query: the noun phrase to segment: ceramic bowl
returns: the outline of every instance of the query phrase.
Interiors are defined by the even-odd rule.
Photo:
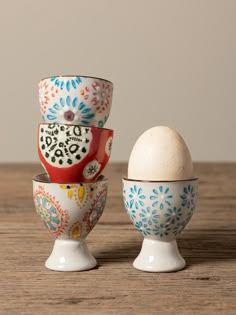
[[[178,250],[176,240],[176,236],[182,232],[190,220],[196,205],[197,198],[198,178],[188,180],[174,181],[142,181],[127,179],[123,178],[123,196],[125,207],[130,218],[135,227],[144,237],[141,252],[135,260],[133,264],[135,268],[145,271],[156,272],[166,272],[179,270],[185,267],[185,262]]]
[[[49,178],[47,174],[39,174],[33,180],[33,195],[36,210],[47,229],[51,232],[52,236],[56,239],[54,245],[52,252],[46,263],[46,267],[53,270],[64,271],[80,271],[90,269],[96,266],[96,260],[89,252],[85,240],[88,234],[95,226],[102,214],[105,206],[107,191],[107,179],[102,176],[96,181],[92,183],[65,183],[63,184],[50,182]]]
[[[113,135],[113,131],[108,129],[73,125],[51,124],[39,124],[38,131],[38,152],[40,160],[43,166],[48,173],[52,182],[64,183],[71,182],[92,182],[98,177],[106,165],[110,157]]]
[[[99,127],[103,127],[109,116],[112,102],[113,86],[112,82],[104,79],[84,76],[77,76],[70,75],[66,76],[56,76],[43,79],[39,82],[39,94],[40,110],[44,121],[48,123],[74,124],[79,125],[85,125]]]

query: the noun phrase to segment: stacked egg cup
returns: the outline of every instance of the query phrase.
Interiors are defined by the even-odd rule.
[[[45,225],[55,238],[54,246],[51,254],[45,264],[48,269],[63,271],[79,271],[91,269],[96,266],[96,260],[89,252],[85,240],[88,234],[94,227],[102,215],[105,206],[107,194],[107,179],[101,173],[107,164],[110,157],[113,137],[113,130],[103,128],[110,114],[112,99],[113,85],[109,80],[85,76],[55,76],[41,80],[39,84],[39,95],[40,109],[44,122],[38,125],[38,153],[40,161],[47,173],[37,175],[33,180],[33,192],[35,207]]]
[[[123,178],[123,196],[125,207],[130,218],[136,229],[141,232],[144,238],[141,250],[133,265],[136,269],[152,272],[167,272],[176,271],[184,268],[186,263],[179,252],[176,241],[176,236],[182,232],[192,217],[196,204],[197,198],[198,180],[194,175],[192,162],[190,153],[182,137],[174,130],[170,128],[161,126],[157,126],[150,129],[142,134],[135,144],[130,156],[128,168],[128,178]]]

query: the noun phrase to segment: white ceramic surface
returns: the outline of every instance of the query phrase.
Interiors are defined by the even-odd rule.
[[[105,205],[107,193],[107,179],[103,177],[92,183],[64,183],[66,184],[51,183],[46,174],[40,174],[33,179],[33,191],[35,207],[37,212],[40,216],[44,224],[56,240],[51,254],[46,263],[46,267],[53,270],[64,271],[81,271],[93,268],[96,264],[96,260],[89,252],[85,240],[88,234],[94,227],[102,215]]]
[[[85,76],[65,75],[62,76],[58,76],[42,79],[39,84],[39,94],[40,110],[44,121],[50,123],[72,124],[92,126],[99,127],[103,127],[109,116],[112,102],[113,86],[112,82],[104,79]]]
[[[58,271],[82,271],[91,269],[96,266],[96,260],[90,253],[87,246],[85,240],[80,241],[74,240],[70,240],[58,239],[55,240],[52,252],[45,264],[47,268]]]
[[[130,218],[136,229],[142,233],[144,237],[142,248],[140,253],[134,262],[134,267],[143,271],[158,272],[167,272],[179,270],[185,267],[185,262],[179,252],[176,241],[176,236],[181,233],[190,220],[196,205],[197,197],[198,179],[176,181],[139,181],[123,179],[123,195],[125,207]]]

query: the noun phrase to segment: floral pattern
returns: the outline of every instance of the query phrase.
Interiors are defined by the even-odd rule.
[[[68,211],[66,211],[62,210],[59,204],[55,199],[55,198],[51,196],[42,189],[39,190],[34,193],[34,200],[37,213],[39,214],[44,224],[49,230],[53,235],[56,238],[60,236],[63,232],[66,227],[67,227],[69,218]]]
[[[196,203],[196,195],[197,185],[188,185],[187,188],[182,185],[177,191],[174,185],[160,185],[152,187],[150,186],[146,191],[145,186],[145,182],[139,185],[138,182],[134,186],[133,181],[123,180],[123,194],[124,204],[130,219],[133,223],[137,230],[141,232],[146,237],[151,237],[155,239],[165,239],[167,240],[175,238],[181,232],[191,219]],[[187,199],[179,192],[183,191],[186,196],[186,188],[189,194],[191,194],[191,198]],[[188,207],[190,203],[190,209]]]
[[[96,78],[73,76],[75,77],[65,76],[61,76],[57,77],[54,77],[41,80],[39,84],[39,99],[42,117],[45,122],[50,123],[72,124],[81,125],[93,126],[102,128],[106,122],[109,116],[112,101],[113,85],[112,83],[106,80]]]
[[[82,229],[83,227],[79,220],[78,222],[75,222],[70,228],[68,232],[68,235],[70,239],[76,240],[80,239],[80,236],[81,238],[83,231]]]
[[[129,207],[131,208],[135,207],[137,210],[140,206],[144,206],[144,202],[142,201],[146,198],[145,197],[142,193],[142,189],[140,188],[136,185],[134,185],[134,186],[130,188],[130,192],[129,196],[130,200]]]
[[[79,102],[77,97],[72,98],[69,94],[66,98],[60,98],[58,102],[53,105],[52,107],[48,108],[48,114],[46,114],[46,118],[51,122],[53,123],[72,124],[78,124],[78,120],[82,125],[90,125],[93,120],[95,115],[93,113],[91,108],[87,106],[84,102]]]
[[[185,227],[186,225],[186,221],[182,221],[184,222],[181,222],[177,224],[173,227],[173,234],[177,236],[179,234],[180,234]]]
[[[96,197],[89,211],[87,212],[86,213],[83,219],[83,223],[84,221],[86,225],[86,232],[89,233],[94,227],[100,218],[103,212],[105,206],[107,194],[107,187],[105,184],[99,193]]]
[[[135,226],[137,229],[138,230],[145,236],[150,235],[151,233],[151,229],[147,226],[149,225],[145,224],[141,221],[138,222],[137,223],[136,221]]]
[[[83,171],[83,176],[87,179],[91,179],[96,176],[99,172],[101,168],[101,164],[96,160],[92,160],[94,161],[89,162],[85,167]]]
[[[39,86],[39,96],[40,110],[42,114],[45,114],[46,112],[47,106],[50,100],[54,98],[55,98],[58,93],[58,89],[57,88],[46,81],[40,81]]]
[[[163,236],[167,236],[169,235],[169,231],[171,230],[168,224],[163,224],[161,223],[160,225],[156,225],[153,230],[154,234],[161,237],[162,238]]]
[[[93,94],[92,102],[93,104],[96,108],[98,112],[99,113],[100,113],[106,110],[109,106],[111,102],[112,88],[112,86],[110,82],[104,81],[100,81],[102,82],[95,81],[92,85],[92,96]]]
[[[103,212],[105,206],[107,194],[107,180],[103,178],[93,182],[85,183],[63,184],[38,182],[34,180],[33,183],[33,191],[35,207],[37,212],[46,226],[55,238],[76,240],[85,239],[88,234],[94,227],[100,218]]]
[[[172,223],[173,225],[176,221],[180,221],[182,214],[182,210],[181,208],[177,209],[176,207],[173,207],[173,209],[168,208],[166,213],[165,214],[166,219],[167,217],[166,222],[168,223]]]
[[[112,136],[110,137],[109,137],[106,143],[105,147],[105,151],[108,157],[110,157],[112,148],[112,144],[113,138]]]
[[[180,197],[182,200],[182,206],[185,207],[190,208],[195,206],[195,194],[193,186],[189,185],[183,188],[183,194],[180,195]]]
[[[158,191],[157,189],[153,189],[153,191],[154,195],[150,196],[150,199],[154,201],[152,204],[153,208],[154,207],[158,205],[160,205],[159,206],[161,210],[165,208],[163,207],[169,206],[171,205],[170,198],[171,200],[173,196],[170,193],[169,195],[169,191],[170,189],[168,187],[164,188],[163,186],[159,186]]]
[[[160,218],[160,215],[158,215],[156,210],[155,209],[151,209],[150,207],[145,208],[147,209],[142,208],[139,214],[139,216],[140,216],[143,223],[148,223],[148,225],[152,225],[153,223],[157,223],[158,218]]]
[[[65,89],[69,92],[74,89],[76,89],[79,84],[81,84],[82,80],[81,77],[75,76],[77,77],[71,77],[70,79],[63,77],[53,77],[49,80],[54,83],[56,87],[60,88],[61,90]]]
[[[128,205],[126,206],[127,212],[129,216],[132,221],[136,219],[136,210],[134,209],[130,209]]]

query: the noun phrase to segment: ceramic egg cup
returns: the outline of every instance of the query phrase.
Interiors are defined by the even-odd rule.
[[[54,246],[51,254],[44,265],[50,269],[60,271],[81,271],[90,269],[96,266],[96,261],[89,251],[86,242],[86,238],[89,233],[94,227],[100,218],[103,212],[105,206],[107,193],[107,179],[102,176],[97,180],[92,183],[65,183],[63,184],[50,182],[47,174],[39,174],[33,180],[33,192],[35,207],[43,222],[55,239]]]
[[[104,79],[86,76],[70,75],[65,75],[61,76],[56,76],[42,79],[39,84],[39,94],[40,110],[44,121],[48,123],[74,124],[81,125],[88,125],[98,127],[103,127],[109,116],[112,102],[113,86],[112,82]]]
[[[106,166],[110,157],[111,153],[113,134],[113,130],[102,128],[62,124],[47,124],[45,123],[38,126],[38,155],[43,166],[49,175],[52,182],[62,183],[77,182],[91,182],[95,180]]]
[[[176,241],[176,236],[181,233],[190,220],[196,205],[197,198],[198,178],[188,180],[172,181],[146,181],[127,179],[123,178],[123,195],[125,207],[130,218],[136,229],[141,232],[144,238],[141,250],[138,256],[132,265],[139,270],[151,272],[168,272],[180,270],[184,268],[186,264],[178,249]]]

